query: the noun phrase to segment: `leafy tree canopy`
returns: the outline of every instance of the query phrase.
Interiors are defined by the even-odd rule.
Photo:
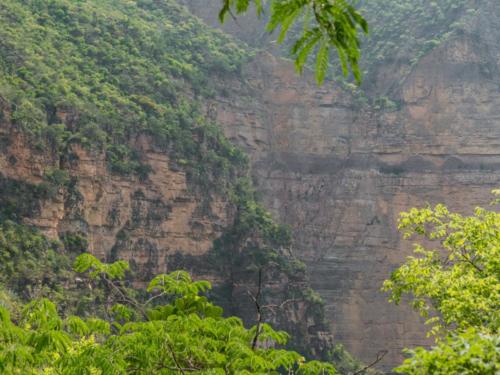
[[[415,245],[415,256],[410,257],[407,262],[393,273],[390,279],[384,283],[384,289],[390,292],[392,301],[399,303],[403,295],[410,295],[412,306],[424,316],[432,327],[430,333],[436,337],[436,346],[429,350],[419,348],[409,352],[410,356],[397,371],[403,373],[414,374],[497,374],[500,370],[500,337],[498,333],[500,322],[499,302],[500,298],[500,213],[482,208],[477,208],[472,216],[464,216],[450,212],[444,205],[438,205],[434,208],[414,209],[402,214],[399,226],[407,238],[416,235],[438,244],[437,248],[429,249],[421,245]]]
[[[344,76],[348,75],[350,69],[357,82],[361,82],[361,74],[359,68],[360,46],[358,30],[368,34],[368,24],[358,11],[346,0],[270,0],[270,18],[267,28],[268,32],[280,29],[278,42],[282,43],[291,27],[300,21],[303,25],[303,30],[291,48],[291,53],[294,58],[297,70],[301,72],[309,56],[316,49],[316,62],[315,66],[316,80],[321,85],[324,81],[328,70],[331,50],[336,50],[341,64]],[[246,12],[251,4],[255,6],[258,16],[263,12],[265,0],[223,0],[223,6],[219,14],[221,22],[229,15],[238,14]]]
[[[278,374],[281,370],[292,374],[335,374],[334,366],[316,361],[307,362],[298,353],[277,348],[287,342],[288,335],[265,324],[247,329],[238,317],[222,318],[222,309],[210,303],[206,297],[199,295],[212,287],[207,281],[192,281],[188,273],[181,271],[156,276],[148,285],[145,298],[139,299],[124,286],[124,278],[128,269],[128,263],[121,261],[110,264],[102,263],[91,255],[84,253],[77,258],[74,265],[76,271],[86,273],[89,283],[105,286],[109,297],[106,303],[108,319],[89,317],[83,318],[75,316],[60,317],[55,304],[48,299],[35,300],[16,311],[12,303],[5,303],[5,295],[0,294],[0,372],[7,374],[182,374],[190,373],[207,374]]]
[[[222,33],[209,28],[173,0],[156,1],[148,0],[121,1],[111,0],[74,1],[70,0],[31,1],[3,0],[0,5],[0,101],[5,104],[0,117],[31,137],[38,147],[54,149],[62,159],[72,160],[71,146],[75,144],[105,152],[110,169],[118,174],[146,176],[150,169],[140,157],[135,141],[140,134],[151,138],[155,146],[169,154],[170,158],[185,166],[189,176],[202,182],[222,185],[245,164],[246,157],[224,137],[220,128],[206,116],[198,99],[215,95],[217,77],[237,75],[250,53]]]

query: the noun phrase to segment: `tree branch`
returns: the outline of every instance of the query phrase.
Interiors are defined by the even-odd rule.
[[[147,315],[143,307],[140,303],[126,295],[126,293],[111,280],[108,278],[106,274],[101,274],[101,279],[105,281],[105,282],[111,290],[113,290],[121,297],[122,301],[127,303],[137,308],[143,316],[145,318],[147,318]]]
[[[165,340],[165,343],[170,353],[178,371],[179,371],[183,374],[187,373],[186,372],[184,368],[180,366],[180,364],[177,359],[177,358],[173,349],[168,341],[169,340]]]
[[[376,359],[370,364],[361,369],[351,375],[357,375],[361,374],[370,368],[374,366],[382,360],[388,352],[387,350],[382,350],[378,352],[377,355]]]
[[[465,249],[460,250],[460,254],[463,260],[471,265],[478,271],[481,273],[483,273],[483,269],[476,264],[468,255]]]
[[[276,309],[280,309],[284,307],[286,305],[290,303],[293,303],[303,301],[300,299],[288,299],[279,304],[280,305],[274,304],[265,305],[261,306],[261,310],[266,309],[272,309],[270,310]]]
[[[256,296],[253,296],[249,291],[248,293],[254,302],[256,307],[257,313],[257,319],[256,330],[255,335],[252,341],[252,350],[256,349],[258,343],[258,339],[260,334],[262,321],[263,318],[262,313],[262,308],[259,301],[261,293],[262,287],[262,268],[259,269],[258,278],[258,288]]]

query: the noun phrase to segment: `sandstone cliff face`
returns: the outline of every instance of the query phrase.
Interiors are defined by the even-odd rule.
[[[252,162],[252,172],[264,202],[278,220],[291,226],[294,234],[293,253],[307,263],[307,270],[313,286],[326,300],[326,316],[337,342],[342,342],[363,361],[371,361],[379,350],[390,350],[381,367],[388,369],[400,362],[402,348],[426,343],[423,326],[408,308],[389,305],[380,290],[381,284],[411,251],[411,244],[401,241],[396,225],[399,212],[415,205],[444,202],[453,209],[465,212],[490,200],[489,191],[500,185],[500,48],[498,44],[500,25],[500,4],[486,0],[468,32],[454,35],[431,51],[414,66],[393,65],[394,71],[401,72],[393,83],[387,67],[380,66],[369,91],[389,96],[398,106],[389,112],[364,104],[349,92],[330,84],[318,89],[311,76],[297,77],[292,66],[267,54],[260,54],[246,67],[243,81],[224,82],[226,95],[206,103],[206,113],[221,123],[227,136],[247,151]],[[8,107],[0,100],[0,203],[9,198],[10,183],[42,184],[47,170],[61,168],[69,172],[71,183],[67,191],[63,189],[48,197],[31,193],[29,206],[20,201],[18,208],[25,223],[36,225],[52,238],[61,237],[69,232],[85,234],[93,253],[107,259],[126,258],[145,276],[182,267],[229,288],[229,312],[244,316],[248,322],[254,319],[253,306],[245,291],[255,287],[255,274],[238,265],[241,259],[223,259],[227,266],[215,268],[207,261],[214,244],[233,224],[236,209],[224,195],[215,193],[208,199],[190,188],[184,171],[164,153],[155,149],[147,138],[141,137],[131,141],[152,170],[147,179],[110,174],[106,167],[105,155],[73,144],[67,158],[61,160],[51,150],[39,148],[11,126]],[[326,330],[306,302],[271,318],[321,350],[329,340]],[[305,287],[305,278],[300,274],[294,279],[272,269],[265,280],[270,297],[279,301],[293,289]],[[251,249],[255,244],[245,238],[240,249]],[[61,121],[71,121],[71,114],[59,113]]]
[[[127,177],[109,174],[104,153],[89,151],[78,145],[72,145],[71,160],[63,161],[63,169],[77,179],[69,192],[60,191],[49,199],[39,199],[39,209],[26,216],[24,222],[38,227],[50,238],[55,239],[68,232],[78,232],[85,235],[89,245],[88,250],[101,258],[117,257],[128,260],[150,272],[163,272],[168,270],[166,258],[179,251],[189,255],[204,255],[212,248],[213,242],[233,220],[232,208],[225,197],[213,195],[207,207],[206,202],[188,189],[185,172],[172,166],[167,155],[151,148],[151,143],[145,137],[137,140],[145,162],[152,168],[152,172],[142,181],[137,177]],[[60,167],[58,158],[46,150],[38,150],[22,135],[5,123],[0,129],[5,146],[0,155],[0,165],[3,178],[26,183],[39,184],[43,182],[43,176],[51,169]]]
[[[153,275],[180,269],[188,270],[195,278],[209,280],[216,286],[212,297],[229,314],[239,316],[248,324],[255,324],[256,312],[254,303],[247,293],[257,294],[258,287],[258,272],[254,258],[273,250],[255,227],[249,233],[242,231],[233,234],[238,206],[225,193],[201,189],[187,178],[186,170],[170,159],[167,152],[155,149],[153,141],[144,135],[131,140],[142,161],[151,168],[146,178],[110,173],[105,152],[86,148],[77,143],[70,144],[67,152],[61,156],[41,139],[39,145],[35,139],[18,130],[11,120],[10,106],[0,96],[0,208],[7,208],[11,218],[37,228],[50,239],[59,240],[76,235],[84,237],[88,246],[72,251],[87,251],[104,260],[111,261],[121,259],[129,261],[136,276],[134,282],[139,286],[149,281]],[[321,305],[307,299],[308,282],[303,270],[287,270],[287,254],[281,254],[278,259],[266,264],[261,284],[262,298],[261,303],[278,306],[287,299],[294,299],[281,309],[264,311],[264,320],[293,333],[292,345],[310,355],[321,356],[332,346],[327,326],[323,325]],[[52,186],[46,179],[53,170],[65,171],[70,179],[65,186]],[[71,121],[72,115],[62,112],[57,114],[62,121]]]
[[[306,262],[313,287],[326,299],[326,314],[337,342],[343,342],[350,351],[364,361],[371,361],[379,350],[390,350],[381,367],[388,370],[401,361],[401,348],[427,344],[425,329],[416,315],[407,308],[390,305],[380,289],[382,283],[411,251],[411,243],[402,241],[396,229],[399,212],[414,206],[443,202],[452,209],[466,213],[478,205],[487,205],[491,198],[490,190],[500,185],[500,84],[498,32],[500,28],[500,3],[486,0],[482,5],[474,22],[469,25],[469,31],[454,35],[428,53],[396,84],[389,84],[390,76],[381,66],[377,79],[381,82],[380,93],[389,95],[399,106],[390,112],[356,104],[356,98],[330,84],[316,88],[311,76],[297,78],[291,65],[264,53],[247,68],[247,85],[231,84],[229,96],[214,103],[217,120],[225,126],[226,135],[247,150],[251,156],[254,176],[265,203],[279,221],[290,225],[294,234],[293,253]]]

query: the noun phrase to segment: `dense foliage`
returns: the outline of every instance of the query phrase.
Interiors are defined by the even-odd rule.
[[[61,250],[60,244],[48,240],[33,229],[8,221],[0,223],[0,284],[24,299],[28,300],[48,295],[56,299],[58,295],[64,292],[63,281],[63,274],[67,272],[70,262],[59,254]]]
[[[82,254],[75,261],[75,271],[87,272],[88,282],[106,285],[109,297],[106,306],[109,316],[105,320],[94,317],[60,317],[55,306],[49,299],[34,300],[19,311],[10,311],[0,303],[0,370],[6,374],[175,374],[179,373],[220,374],[278,374],[278,370],[284,370],[291,374],[332,374],[336,372],[331,365],[315,361],[307,362],[297,353],[276,348],[286,342],[288,335],[284,332],[275,331],[266,323],[246,330],[239,318],[222,318],[222,309],[210,303],[201,293],[211,288],[207,281],[192,281],[187,272],[179,271],[156,276],[149,284],[146,299],[136,299],[121,283],[128,269],[128,263],[121,261],[105,265],[89,254]]]
[[[419,235],[427,240],[440,244],[436,249],[429,249],[421,245],[415,245],[415,256],[409,258],[407,262],[393,273],[390,279],[385,282],[384,289],[390,291],[392,301],[399,303],[403,294],[410,294],[413,307],[427,318],[427,324],[432,325],[431,334],[436,335],[437,345],[429,351],[422,348],[410,351],[411,356],[398,370],[403,373],[414,374],[430,373],[435,374],[497,374],[500,370],[500,311],[499,307],[500,295],[500,213],[478,207],[472,217],[450,212],[442,205],[438,205],[434,208],[414,209],[402,214],[400,225],[406,236]]]
[[[36,229],[29,226],[0,218],[0,290],[8,295],[12,301],[23,303],[44,298],[48,298],[58,305],[59,310],[67,314],[90,314],[104,316],[105,312],[101,306],[107,297],[101,288],[85,288],[83,282],[71,270],[71,261],[76,255],[86,250],[86,242],[80,235],[68,233],[64,236],[63,241],[56,241],[48,239]]]
[[[362,88],[368,88],[373,85],[379,70],[394,68],[403,70],[393,72],[394,84],[412,70],[410,68],[431,50],[450,38],[467,30],[481,3],[464,0],[445,0],[425,1],[403,0],[399,1],[389,0],[361,0],[351,2],[361,16],[365,18],[369,26],[369,33],[365,35],[360,34],[359,61],[359,68],[363,81]],[[286,38],[283,42],[284,46],[283,55],[289,55],[294,45],[304,33],[303,25],[310,16],[302,16],[295,24],[287,25],[288,29]],[[373,99],[382,103],[374,102],[375,106],[385,109],[396,106],[393,102],[385,103],[389,98],[384,97],[389,92],[371,92]],[[337,81],[343,82],[342,67],[338,58],[331,59],[331,65]],[[297,63],[306,64],[312,69],[316,68],[317,62],[312,56],[304,61],[298,59],[298,55],[294,55],[297,59]],[[265,9],[263,17],[269,18],[272,10]],[[259,36],[255,44],[262,44]],[[277,33],[279,40],[284,36]],[[314,47],[309,52],[313,53]]]
[[[42,184],[32,184],[6,178],[0,174],[0,221],[5,238],[0,249],[0,283],[23,302],[45,297],[56,303],[60,312],[105,317],[107,297],[101,288],[88,289],[63,266],[86,248],[85,229],[80,233],[59,233],[60,241],[49,241],[36,230],[25,225],[25,219],[37,216],[43,203],[61,193],[70,204],[79,199],[78,176],[67,173],[73,159],[73,144],[80,144],[94,152],[104,152],[111,172],[146,178],[149,170],[137,148],[138,136],[146,136],[156,148],[168,154],[177,167],[187,171],[190,189],[197,190],[202,199],[209,200],[214,188],[227,192],[237,209],[235,224],[224,236],[224,245],[216,244],[211,272],[221,272],[221,268],[255,270],[271,263],[278,273],[293,274],[299,268],[303,272],[303,265],[285,254],[283,249],[291,239],[287,229],[274,223],[270,216],[257,201],[248,179],[243,177],[248,172],[246,156],[225,139],[220,128],[205,115],[201,102],[216,91],[218,79],[228,75],[238,75],[240,66],[251,54],[228,37],[207,27],[172,0],[163,1],[139,0],[132,1],[8,0],[0,3],[0,84],[1,124],[22,132],[30,138],[36,152],[53,153],[60,164],[48,166]],[[294,291],[294,298],[308,298],[316,310],[321,304],[320,299],[304,286]],[[239,246],[251,239],[252,246]]]
[[[139,0],[135,1],[103,0],[78,1],[62,0],[39,1],[35,0],[7,0],[0,2],[0,96],[10,103],[12,124],[32,136],[43,147],[51,147],[67,158],[69,145],[74,142],[105,151],[111,169],[118,173],[147,175],[148,167],[143,165],[134,147],[135,138],[141,134],[150,136],[156,145],[188,168],[191,176],[218,177],[227,177],[236,166],[244,164],[245,156],[225,140],[217,126],[206,119],[195,97],[212,95],[217,76],[237,73],[248,54],[228,37],[208,28],[172,0],[163,1]]]
[[[298,0],[271,0],[269,5],[270,13],[267,30],[271,32],[279,28],[280,32],[277,41],[282,44],[288,32],[296,23],[300,23],[301,29],[291,49],[291,53],[294,58],[297,70],[301,72],[312,52],[316,49],[316,58],[315,71],[318,84],[322,84],[325,79],[329,65],[331,50],[335,50],[341,64],[343,75],[347,76],[350,69],[357,82],[361,82],[361,74],[359,69],[360,47],[358,32],[368,33],[368,25],[366,21],[350,2],[345,0],[332,1],[328,0],[314,0],[310,1]],[[223,0],[223,6],[219,15],[221,21],[234,10],[237,14],[246,12],[251,4],[255,6],[258,16],[264,11],[265,0]]]
[[[215,244],[212,257],[251,272],[271,264],[292,280],[304,271],[304,265],[286,256],[283,249],[290,244],[290,232],[277,224],[258,202],[245,175],[246,157],[225,139],[220,129],[203,112],[200,101],[217,91],[217,77],[236,74],[250,54],[230,38],[203,25],[172,0],[2,0],[0,8],[0,104],[7,102],[9,109],[0,114],[0,121],[26,133],[36,147],[57,153],[62,167],[70,157],[73,143],[105,153],[111,172],[146,177],[149,171],[136,148],[137,137],[144,135],[188,172],[193,187],[225,188],[237,209],[235,224]],[[274,348],[287,342],[288,336],[263,323],[247,330],[238,318],[223,318],[221,309],[199,294],[211,287],[205,282],[194,282],[182,271],[155,277],[146,291],[135,290],[127,279],[128,265],[120,261],[107,265],[88,255],[79,256],[74,268],[87,275],[78,277],[68,271],[69,259],[86,248],[86,239],[79,234],[63,233],[61,242],[48,240],[36,230],[20,223],[39,208],[39,202],[51,198],[60,188],[67,189],[76,177],[59,168],[46,170],[44,184],[34,185],[0,177],[0,372],[8,374],[34,374],[183,373],[224,374],[275,373],[279,370],[305,374],[334,373],[332,366],[313,361],[308,363],[297,353]],[[400,225],[409,235],[418,234],[441,243],[436,251],[417,246],[415,256],[393,274],[385,286],[397,303],[405,293],[411,295],[413,306],[427,318],[437,339],[434,349],[415,348],[398,371],[411,374],[495,374],[499,372],[499,281],[500,217],[496,212],[478,208],[471,218],[451,213],[444,206],[404,213]],[[307,57],[317,48],[315,63],[318,83],[324,81],[332,48],[337,51],[345,74],[350,66],[355,78],[360,80],[358,28],[367,31],[362,14],[374,19],[370,43],[366,42],[366,69],[405,55],[409,66],[449,36],[448,30],[461,30],[473,9],[465,10],[467,1],[438,0],[430,2],[376,0],[362,3],[358,14],[346,1],[272,1],[269,30],[280,29],[280,43],[290,29],[297,33],[292,50],[299,71],[307,62]],[[252,2],[260,12],[259,1],[225,0],[221,16],[232,11],[244,12]],[[320,307],[321,299],[308,288],[299,288],[286,297],[308,300],[313,308]],[[351,358],[343,359],[351,368],[360,367]],[[417,23],[423,33],[411,33]],[[381,106],[394,106],[384,97]],[[393,54],[403,44],[401,56]],[[341,348],[334,355],[346,357]]]
[[[359,10],[367,19],[370,25],[370,34],[363,40],[361,65],[368,75],[383,64],[389,64],[397,60],[409,65],[416,63],[421,57],[452,35],[454,32],[462,30],[466,27],[467,17],[475,13],[474,4],[466,0],[448,0],[424,1],[402,0],[398,1],[388,0],[363,0],[358,3]]]

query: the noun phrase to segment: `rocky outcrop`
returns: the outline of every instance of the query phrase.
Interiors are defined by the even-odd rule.
[[[68,192],[63,193],[62,189],[48,199],[40,200],[40,210],[25,218],[25,223],[35,225],[50,238],[56,239],[65,233],[78,232],[86,235],[89,251],[102,258],[109,257],[111,251],[116,256],[147,268],[148,272],[157,272],[168,269],[165,259],[178,251],[191,255],[203,255],[211,249],[213,242],[232,221],[233,213],[227,198],[213,195],[208,205],[188,189],[185,172],[173,166],[166,154],[152,149],[147,139],[141,137],[137,141],[143,160],[153,169],[146,179],[109,174],[104,153],[87,150],[76,144],[71,146],[71,159],[64,161],[64,168],[75,180]],[[7,143],[0,156],[0,162],[3,178],[35,184],[43,183],[43,178],[51,169],[59,168],[59,160],[47,150],[37,151],[24,136],[8,127],[2,127],[2,136]]]
[[[132,147],[140,156],[140,161],[151,169],[146,176],[122,175],[111,172],[104,152],[97,147],[84,147],[78,142],[70,142],[66,151],[62,154],[51,148],[49,143],[20,131],[11,118],[10,107],[0,96],[0,219],[14,220],[36,227],[51,240],[84,239],[65,251],[88,251],[104,261],[127,260],[133,268],[135,285],[142,285],[154,275],[180,269],[188,270],[197,280],[201,278],[211,281],[216,288],[211,296],[228,314],[240,316],[248,326],[256,322],[256,306],[248,294],[261,290],[261,303],[277,308],[268,308],[263,314],[264,320],[293,333],[292,346],[311,356],[323,357],[332,346],[328,328],[324,325],[321,304],[308,296],[309,288],[305,272],[283,249],[276,247],[257,228],[237,228],[239,206],[221,189],[200,188],[195,181],[190,181],[185,168],[169,158],[168,152],[156,149],[150,137],[141,135],[131,140]],[[65,176],[59,185],[49,178],[55,170]],[[62,112],[57,116],[63,121],[71,121],[71,117]],[[262,283],[258,285],[259,266],[263,268]]]
[[[486,205],[491,199],[490,190],[500,185],[500,77],[499,69],[500,50],[494,36],[498,37],[500,8],[497,2],[485,1],[469,31],[453,35],[424,56],[400,81],[385,92],[396,105],[389,109],[359,104],[355,97],[330,83],[318,89],[310,76],[297,78],[291,65],[264,53],[258,56],[246,71],[247,85],[235,83],[228,86],[230,94],[213,103],[217,120],[224,125],[226,135],[244,148],[251,155],[253,174],[265,205],[279,221],[290,225],[294,234],[293,253],[306,262],[313,287],[326,299],[326,313],[336,341],[344,343],[350,351],[366,362],[372,360],[379,350],[390,350],[381,367],[388,370],[401,361],[401,348],[427,344],[425,328],[407,307],[390,305],[380,289],[382,283],[411,251],[411,243],[402,241],[396,228],[399,213],[413,206],[443,202],[455,211],[468,212],[477,205]]]
[[[390,351],[380,366],[388,370],[401,361],[401,348],[426,344],[424,328],[410,308],[390,305],[380,290],[381,284],[411,251],[411,244],[402,241],[396,229],[398,213],[415,205],[444,202],[452,209],[467,212],[476,205],[488,204],[490,189],[500,186],[500,48],[498,44],[500,25],[498,1],[485,1],[467,31],[451,35],[412,66],[392,66],[398,73],[397,82],[392,82],[388,68],[380,66],[368,91],[389,98],[391,106],[370,105],[348,90],[330,83],[321,88],[316,87],[311,76],[297,77],[292,65],[265,53],[259,54],[245,69],[242,80],[218,83],[224,88],[216,98],[206,103],[206,113],[223,125],[226,136],[249,153],[256,184],[266,206],[280,222],[290,225],[293,232],[293,254],[305,262],[312,285],[326,300],[326,318],[337,342],[341,342],[361,360],[369,363],[381,349]],[[0,99],[0,203],[12,206],[25,223],[36,225],[52,239],[74,233],[86,235],[90,252],[109,259],[120,258],[130,260],[137,271],[145,275],[183,267],[228,288],[225,308],[251,322],[253,305],[245,292],[255,287],[255,273],[242,266],[241,258],[210,259],[214,240],[221,239],[234,222],[236,209],[224,194],[212,192],[209,199],[189,187],[185,171],[142,135],[131,141],[152,170],[146,179],[109,173],[104,153],[72,144],[66,158],[61,159],[49,149],[42,149],[11,125],[9,107]],[[330,338],[311,304],[301,302],[273,319],[302,338],[303,344],[326,350]],[[265,278],[270,299],[281,301],[295,289],[306,287],[302,273],[293,278],[271,268]],[[70,177],[66,188],[52,190],[33,188],[46,183],[45,177],[50,169],[64,169]],[[242,239],[237,248],[252,250],[259,239]],[[13,207],[13,192],[26,198]],[[63,122],[71,121],[71,115],[62,111],[58,115]],[[229,267],[213,268],[213,262],[225,263]]]

